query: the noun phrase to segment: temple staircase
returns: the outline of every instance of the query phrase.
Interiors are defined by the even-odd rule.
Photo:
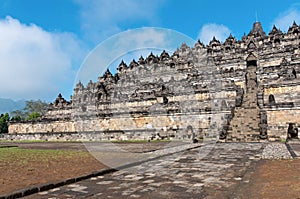
[[[256,62],[250,61],[250,65],[247,66],[246,81],[246,91],[243,98],[242,104],[240,107],[236,107],[234,111],[234,116],[231,121],[227,133],[226,142],[256,142],[260,141],[260,126],[259,128],[260,120],[260,112],[259,108],[257,104],[257,91],[256,68]],[[254,57],[249,57],[252,59]]]

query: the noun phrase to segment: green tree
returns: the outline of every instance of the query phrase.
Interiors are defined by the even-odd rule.
[[[26,104],[24,109],[22,110],[25,112],[26,116],[25,120],[35,120],[42,116],[46,111],[48,106],[48,104],[47,103],[40,100],[35,100],[37,101],[31,100],[27,101],[26,100]]]
[[[44,102],[40,100],[29,100],[25,102],[25,107],[21,110],[16,110],[11,112],[12,117],[11,120],[12,121],[31,120],[35,120],[42,116],[46,111],[48,107],[48,103]]]
[[[1,114],[0,117],[0,133],[8,133],[8,123],[10,119],[10,117],[8,113],[4,113],[6,114]]]
[[[16,111],[12,111],[11,114],[12,118],[10,119],[13,121],[19,121],[25,119],[26,115],[26,113],[22,110],[14,110]]]
[[[48,104],[47,103],[40,100],[30,100],[25,102],[26,104],[24,110],[24,111],[26,114],[27,115],[31,113],[36,112],[40,113],[41,115],[44,114],[48,106]]]
[[[41,118],[41,114],[38,112],[31,112],[33,113],[29,113],[26,118],[26,120],[37,120],[40,116]]]
[[[18,115],[17,116],[13,116],[10,120],[11,121],[21,121],[22,119],[22,117]]]

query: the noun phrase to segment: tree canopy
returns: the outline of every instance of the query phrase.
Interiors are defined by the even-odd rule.
[[[42,114],[44,114],[48,105],[47,103],[40,100],[34,101],[35,100],[30,100],[25,102],[26,104],[24,109],[25,113],[29,114],[35,112]]]
[[[10,121],[14,121],[29,120],[27,121],[35,120],[39,118],[46,112],[48,105],[47,103],[40,100],[35,100],[37,101],[32,100],[26,101],[26,104],[24,109],[20,110],[16,110],[11,112],[11,119],[9,113],[1,114],[0,117],[0,133],[8,133],[8,122]]]
[[[40,100],[30,100],[25,102],[26,105],[25,105],[24,109],[20,110],[16,110],[11,113],[13,122],[14,121],[27,120],[35,120],[42,116],[46,111],[48,106],[48,104],[47,103]]]
[[[8,123],[10,119],[9,114],[7,113],[3,114],[1,114],[0,117],[0,133],[8,133]]]
[[[38,112],[32,112],[28,114],[26,118],[26,120],[30,120],[28,121],[32,120],[35,120],[39,118],[40,116],[41,118],[41,114]]]

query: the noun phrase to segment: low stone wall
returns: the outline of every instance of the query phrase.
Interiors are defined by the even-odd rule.
[[[144,138],[141,134],[137,133],[136,135],[119,131],[120,132],[117,131],[113,132],[88,132],[80,133],[72,132],[74,133],[68,132],[69,133],[64,132],[56,133],[34,133],[12,134],[3,134],[0,136],[0,140],[23,141],[21,140],[40,141],[86,141],[119,140],[127,140],[130,138],[136,140],[147,140],[149,136],[144,135]],[[148,132],[150,135],[152,134]],[[138,135],[140,136],[135,136]]]
[[[30,122],[12,123],[9,125],[9,129],[8,129],[10,134],[18,133],[22,134],[23,133],[37,133],[37,132],[41,133],[60,132],[73,132],[77,131],[75,129],[74,122],[70,121],[34,121]]]
[[[11,141],[70,141],[79,141],[83,142],[88,141],[115,141],[138,140],[159,140],[163,139],[178,140],[192,140],[193,136],[190,132],[185,131],[184,129],[170,130],[165,132],[164,136],[158,135],[155,130],[144,129],[139,131],[113,131],[91,132],[84,132],[80,133],[72,132],[66,132],[44,133],[39,133],[5,134],[0,134],[0,140]]]
[[[127,140],[131,139],[136,140],[146,140],[150,137],[160,136],[161,137],[168,137],[180,139],[191,138],[192,135],[200,138],[207,137],[211,137],[218,138],[219,133],[224,125],[226,124],[226,115],[231,114],[231,111],[216,111],[218,112],[208,111],[210,112],[182,114],[163,115],[143,116],[125,115],[108,118],[80,119],[77,121],[52,121],[44,122],[38,121],[34,122],[14,123],[10,124],[9,129],[9,134],[12,137],[7,139],[19,140],[21,139],[25,140],[29,139],[30,140],[63,140],[61,141],[74,140],[76,141],[81,140],[108,140],[112,139],[123,140]],[[85,132],[83,133],[73,133],[71,132]],[[98,132],[95,134],[89,132]],[[58,134],[54,132],[59,132]]]
[[[279,86],[267,88],[264,89],[264,103],[267,104],[269,103],[269,96],[272,95],[273,95],[276,103],[281,103],[292,102],[296,105],[299,105],[300,103],[300,97],[299,99],[300,93],[300,85],[297,85],[300,83],[296,83],[298,84],[292,85]]]
[[[290,123],[295,123],[297,127],[300,123],[300,109],[287,109],[279,108],[275,109],[276,108],[272,109],[266,110],[268,122],[268,134],[269,140],[273,141],[278,140],[282,140],[287,138],[287,132],[289,124]]]

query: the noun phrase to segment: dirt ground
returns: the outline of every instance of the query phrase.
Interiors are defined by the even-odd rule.
[[[106,168],[106,166],[102,164],[89,153],[88,152],[83,143],[77,142],[79,143],[38,142],[34,143],[26,142],[5,142],[0,144],[0,195],[6,194],[21,189],[31,186],[46,183],[55,182],[73,177],[76,177],[89,174],[96,171]],[[152,151],[161,148],[169,143],[164,142],[154,142],[150,143],[115,143],[121,148],[129,151],[141,153],[142,152]]]
[[[76,151],[66,150],[62,152],[57,150],[37,150],[13,148],[0,148],[0,195],[8,193],[31,186],[41,184],[52,182],[55,182],[73,177],[89,174],[90,173],[104,168],[106,166],[103,165],[86,152],[82,151]]]
[[[291,199],[300,199],[300,159],[293,159],[291,160],[261,160],[256,164],[254,168],[250,169],[245,176],[244,181],[235,187],[228,198],[247,199],[280,199],[284,198]]]
[[[85,148],[81,143],[67,143],[63,144],[57,143],[15,143],[11,144],[3,143],[0,146],[0,195],[8,193],[34,185],[39,184],[53,182],[90,173],[106,167],[88,153]],[[220,198],[253,199],[267,199],[296,198],[300,199],[300,159],[294,159],[292,160],[261,160],[247,171],[241,183],[222,193]],[[138,148],[137,152],[150,151],[160,147],[163,143],[151,144],[146,144],[128,145],[120,143],[121,147],[129,146],[130,149]],[[6,147],[9,145],[15,145],[19,147]],[[52,150],[55,148],[60,150]]]

